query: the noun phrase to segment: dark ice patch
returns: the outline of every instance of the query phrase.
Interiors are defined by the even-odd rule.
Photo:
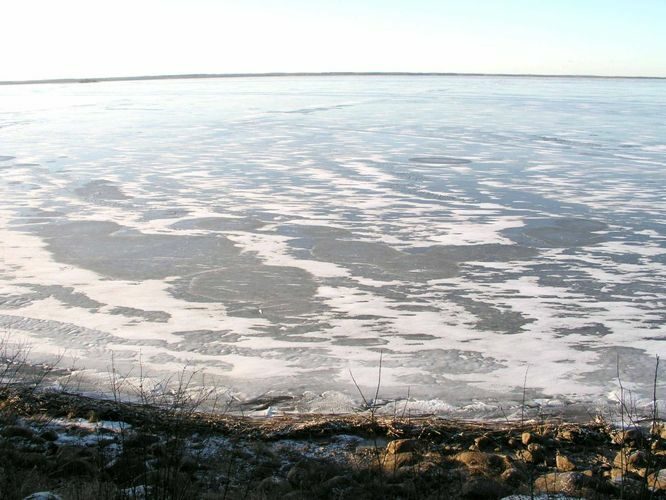
[[[351,240],[338,240],[326,238],[316,243],[312,251],[314,256],[322,260],[343,264],[374,264],[379,266],[400,260],[405,254],[385,244],[374,242]]]
[[[52,341],[58,345],[67,348],[79,349],[83,346],[91,348],[95,347],[103,349],[110,343],[118,342],[122,343],[121,339],[102,331],[87,328],[68,323],[51,320],[45,320],[19,316],[15,315],[0,315],[0,329],[24,331],[37,335],[44,342]]]
[[[25,294],[0,294],[0,309],[18,309],[32,304],[34,301],[43,299],[39,294],[33,293],[29,293]]]
[[[400,333],[395,336],[403,338],[407,340],[416,341],[423,341],[436,340],[438,337],[429,334],[421,333],[412,334],[406,333],[400,334]]]
[[[328,238],[350,238],[354,235],[348,230],[332,226],[307,225],[301,224],[282,224],[277,228],[276,233],[283,236],[287,236],[297,238],[309,239]]]
[[[109,277],[128,280],[161,279],[170,276],[178,276],[205,271],[213,267],[219,267],[233,262],[239,252],[229,240],[219,235],[213,236],[190,236],[143,234],[112,222],[102,221],[77,221],[65,223],[40,226],[33,226],[35,232],[45,238],[49,249],[57,261],[92,270]]]
[[[462,305],[467,311],[476,316],[477,320],[474,326],[478,330],[492,331],[507,334],[511,334],[520,333],[527,324],[535,321],[534,319],[525,317],[521,312],[513,310],[509,308],[499,308],[492,304],[479,301],[463,296],[453,295],[448,299],[457,304]]]
[[[430,374],[455,374],[488,373],[507,366],[502,362],[476,351],[466,351],[455,349],[426,349],[414,353],[398,354],[385,357],[383,361],[383,366],[394,368],[416,368]]]
[[[454,165],[467,164],[471,163],[471,160],[460,158],[441,156],[431,156],[427,157],[414,157],[409,159],[410,162],[421,164],[432,165]]]
[[[594,352],[598,357],[590,365],[593,369],[575,376],[585,385],[596,384],[604,385],[617,381],[619,367],[620,376],[624,384],[630,384],[645,390],[651,389],[654,385],[656,360],[654,356],[641,349],[617,346],[607,346],[601,347],[595,342],[585,346],[579,345],[571,346],[579,350]],[[666,366],[662,363],[657,374],[657,380],[663,380],[666,375]]]
[[[174,219],[183,217],[189,214],[190,210],[177,208],[175,209],[157,209],[145,211],[142,215],[142,220],[147,221],[157,220],[164,219]]]
[[[84,185],[74,190],[77,195],[86,200],[94,202],[97,201],[117,201],[130,199],[130,197],[124,194],[116,184],[106,180],[96,180],[87,183]]]
[[[532,248],[514,245],[490,244],[481,244],[479,245],[448,245],[450,246],[436,245],[427,247],[423,247],[411,250],[410,253],[419,257],[422,262],[427,262],[432,261],[433,263],[448,262],[458,262],[460,263],[468,261],[491,262],[504,262],[528,260],[538,255],[538,252]]]
[[[260,265],[249,260],[245,263],[237,262],[233,265],[215,270],[201,273],[189,278],[179,281],[175,288],[176,295],[182,295],[186,298],[224,303],[229,315],[244,317],[265,318],[271,321],[278,322],[290,317],[318,313],[322,312],[322,305],[315,298],[318,286],[310,274],[301,269],[293,267]]]
[[[110,313],[112,314],[121,315],[132,318],[139,318],[146,321],[164,323],[168,322],[171,317],[169,313],[162,311],[148,311],[141,309],[118,306],[111,309]]]
[[[5,161],[9,161],[15,159],[15,157],[13,156],[4,156],[0,155],[0,161],[4,162]]]
[[[374,337],[364,338],[343,337],[335,336],[333,341],[331,342],[333,345],[352,346],[370,346],[385,345],[389,342],[383,339]]]
[[[31,293],[17,294],[4,294],[0,295],[0,308],[7,309],[17,309],[48,298],[52,297],[68,307],[77,307],[94,310],[104,306],[104,304],[94,300],[80,292],[75,292],[72,287],[66,287],[59,285],[18,284],[31,290]]]
[[[92,299],[82,292],[78,292],[72,287],[66,287],[59,285],[27,285],[33,290],[45,298],[52,297],[70,307],[78,307],[88,309],[98,309],[106,305],[93,299]]]
[[[395,249],[385,243],[366,241],[320,238],[315,241],[311,252],[314,259],[342,265],[351,268],[353,272],[372,279],[385,280],[398,279],[408,281],[418,281],[449,278],[457,274],[458,268],[454,260],[439,259],[427,253],[409,254]]]
[[[241,339],[241,335],[228,330],[188,330],[186,331],[181,331],[173,332],[173,335],[180,336],[187,339],[195,339],[196,341],[205,343],[219,341],[232,342],[236,342]]]
[[[246,218],[207,217],[205,218],[196,218],[179,221],[171,226],[174,229],[200,229],[212,231],[251,231],[261,227],[265,224],[257,220]]]
[[[555,330],[555,336],[560,337],[571,335],[577,335],[597,337],[601,337],[612,333],[612,330],[602,323],[594,323],[592,324],[586,325],[574,328],[559,328]]]
[[[605,241],[609,238],[604,234],[597,234],[597,232],[606,230],[608,226],[602,222],[586,219],[566,218],[525,219],[525,225],[521,227],[510,228],[502,231],[502,234],[521,245],[534,247],[553,248],[562,248],[592,245]]]

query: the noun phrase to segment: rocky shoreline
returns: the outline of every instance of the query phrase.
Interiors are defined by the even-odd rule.
[[[542,498],[558,494],[560,498],[666,498],[666,426],[654,419],[617,427],[599,419],[583,424],[551,420],[520,422],[473,422],[445,420],[433,417],[403,418],[379,416],[369,412],[352,415],[301,415],[254,418],[201,412],[183,401],[161,406],[96,399],[74,394],[6,388],[0,392],[0,499],[124,499],[137,498],[200,499],[423,498]]]

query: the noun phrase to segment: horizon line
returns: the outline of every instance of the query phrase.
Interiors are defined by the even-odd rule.
[[[56,78],[50,79],[8,80],[0,81],[0,85],[60,84],[109,82],[126,81],[165,80],[190,79],[241,78],[290,77],[324,77],[347,76],[461,76],[484,77],[513,77],[548,78],[575,78],[608,79],[666,80],[666,76],[638,76],[616,75],[572,74],[501,73],[463,72],[264,72],[262,73],[210,73],[174,74],[107,77]]]

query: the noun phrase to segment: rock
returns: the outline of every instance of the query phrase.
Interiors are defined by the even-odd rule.
[[[59,436],[57,432],[53,430],[46,430],[40,434],[40,437],[45,440],[49,442],[53,442],[58,440]]]
[[[627,464],[626,450],[622,450],[622,451],[617,452],[614,459],[612,463],[615,468],[624,469],[626,468],[628,463]]]
[[[566,472],[575,470],[576,466],[570,458],[564,455],[558,453],[556,456],[556,468],[561,472]]]
[[[2,435],[8,438],[15,437],[27,439],[32,439],[35,433],[31,429],[21,426],[11,425],[6,427],[2,431]]]
[[[326,466],[313,460],[302,460],[291,467],[291,468],[287,474],[287,479],[290,484],[295,487],[300,487],[304,485],[312,486],[313,485],[321,484],[326,478],[327,473]]]
[[[505,470],[500,476],[502,480],[506,483],[511,486],[516,487],[523,483],[527,481],[527,476],[517,468],[512,467]]]
[[[43,453],[39,452],[21,451],[17,451],[13,456],[13,462],[17,465],[21,467],[30,469],[35,468],[39,468],[44,467],[48,463],[48,459]]]
[[[140,458],[142,457],[123,455],[108,463],[105,467],[106,471],[110,474],[113,479],[118,482],[128,482],[146,472],[146,462]]]
[[[23,500],[62,500],[62,497],[54,493],[46,491],[39,492],[33,493],[25,497]]]
[[[462,497],[470,499],[498,499],[507,495],[510,491],[508,487],[497,481],[486,477],[476,477],[464,483],[462,489]]]
[[[650,430],[651,435],[656,437],[660,437],[662,439],[666,439],[666,424],[655,422],[652,426]]]
[[[390,483],[378,484],[372,489],[376,489],[374,498],[389,499],[414,498],[414,486],[412,482],[407,481],[402,483]],[[351,498],[368,498],[367,492],[364,492],[359,495],[358,494],[348,497]]]
[[[482,451],[495,448],[495,441],[486,435],[475,438],[475,444],[476,448]]]
[[[413,439],[398,439],[389,442],[386,447],[386,454],[395,454],[399,453],[412,452],[416,450],[418,446],[418,441]]]
[[[568,429],[564,430],[560,430],[557,434],[557,438],[563,441],[571,442],[575,441],[577,437],[576,434],[571,430]]]
[[[644,452],[637,450],[632,451],[631,449],[625,448],[617,453],[613,461],[613,466],[616,468],[633,471],[636,471],[640,468],[646,466],[646,457]]]
[[[412,465],[405,465],[400,467],[396,472],[396,476],[401,477],[415,477],[431,475],[438,475],[443,472],[443,468],[441,464],[428,460],[420,461]]]
[[[358,484],[352,477],[344,475],[335,476],[324,482],[322,486],[326,491],[331,492],[337,492],[339,493],[349,489],[357,486]]]
[[[615,444],[622,445],[626,444],[631,445],[635,445],[641,441],[643,437],[642,429],[638,427],[633,427],[627,429],[623,431],[619,431],[614,434],[612,440]]]
[[[535,441],[535,437],[532,433],[528,432],[523,432],[521,436],[521,440],[524,446],[525,445],[526,446],[531,443]]]
[[[614,468],[609,471],[609,476],[610,484],[615,486],[624,485],[636,485],[640,483],[636,478],[635,474],[629,471],[624,470],[616,468]]]
[[[578,492],[589,482],[589,478],[577,472],[570,472],[556,473],[545,474],[537,478],[534,483],[534,490],[538,493],[562,493],[572,495]]]
[[[647,462],[646,454],[641,450],[637,450],[630,453],[627,457],[628,462],[631,466],[636,468],[645,466]]]
[[[67,445],[65,446],[60,446],[57,453],[58,460],[62,462],[82,457],[88,457],[92,456],[92,452],[84,448],[74,445]]]
[[[540,445],[536,443],[530,443],[527,448],[527,450],[520,450],[517,454],[520,459],[527,463],[534,464],[538,464],[543,462],[546,457],[544,448]]]
[[[93,477],[97,474],[97,469],[94,465],[87,461],[82,459],[78,459],[76,460],[68,461],[59,466],[57,470],[58,474],[66,477],[73,476],[78,476]]]
[[[465,451],[454,456],[453,459],[464,464],[471,472],[496,473],[502,472],[505,468],[504,460],[498,455],[477,451]]]
[[[204,464],[199,463],[194,457],[189,456],[185,456],[180,460],[179,469],[180,471],[186,473],[194,473],[204,468]]]
[[[268,477],[259,482],[255,490],[268,498],[276,498],[281,496],[291,490],[289,482],[285,479],[274,477]]]
[[[160,441],[158,436],[151,434],[144,433],[140,433],[132,436],[124,441],[124,446],[126,449],[137,448],[141,449],[149,447],[149,446],[157,443]]]
[[[662,469],[648,476],[648,487],[654,490],[661,491],[666,490],[666,469]]]
[[[298,490],[294,490],[282,496],[282,500],[307,500],[309,499],[309,495],[307,495],[304,491]]]
[[[387,472],[394,472],[401,467],[414,464],[419,460],[416,454],[409,452],[403,452],[405,453],[386,454],[383,458],[382,465],[383,469]]]
[[[609,471],[609,476],[612,481],[616,481],[621,480],[624,475],[625,470],[618,468],[614,468]]]
[[[512,437],[508,439],[507,444],[510,448],[517,448],[520,444],[521,442],[517,439]]]

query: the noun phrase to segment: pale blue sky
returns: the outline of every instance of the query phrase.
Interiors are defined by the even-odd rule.
[[[465,72],[666,76],[666,0],[282,0],[2,0],[0,80],[47,78],[191,73],[365,71]]]

